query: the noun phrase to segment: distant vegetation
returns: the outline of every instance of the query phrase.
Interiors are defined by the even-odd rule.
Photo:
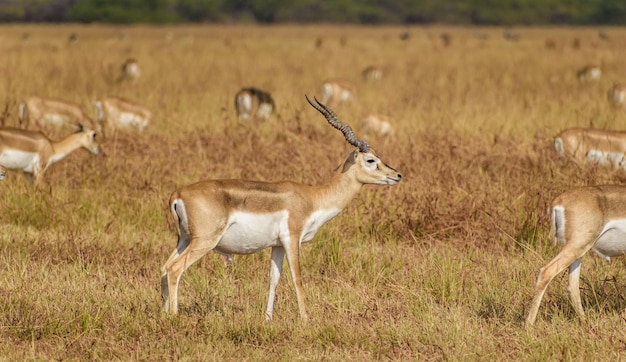
[[[417,24],[436,23],[492,25],[531,25],[554,24],[587,25],[596,24],[626,24],[626,2],[622,0],[449,0],[398,0],[394,1],[372,0],[337,0],[333,1],[313,0],[81,0],[4,0],[0,6],[0,21],[24,22],[60,22],[145,23],[218,22],[246,22],[265,23],[306,22],[377,24]]]

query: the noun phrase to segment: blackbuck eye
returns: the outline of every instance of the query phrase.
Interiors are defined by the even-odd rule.
[[[370,159],[366,161],[369,163],[373,163],[376,161],[372,159]]]

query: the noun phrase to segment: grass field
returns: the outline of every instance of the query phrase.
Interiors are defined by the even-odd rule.
[[[7,106],[3,120],[6,126],[16,126],[18,103],[31,95],[58,97],[78,102],[94,117],[93,99],[107,95],[127,97],[149,107],[156,117],[143,134],[123,133],[99,139],[105,154],[97,157],[79,150],[51,167],[38,191],[18,172],[9,173],[0,186],[0,357],[5,360],[620,360],[626,357],[626,277],[624,261],[617,258],[610,264],[591,256],[584,257],[581,287],[587,320],[579,321],[566,296],[567,275],[556,277],[544,298],[535,327],[528,331],[522,326],[538,270],[558,251],[548,233],[546,208],[554,196],[575,185],[626,182],[624,173],[557,160],[551,144],[553,136],[563,128],[577,125],[626,130],[626,110],[612,107],[605,96],[613,82],[626,81],[626,29],[607,28],[608,40],[600,39],[595,28],[519,28],[519,41],[504,40],[501,28],[297,26],[267,27],[239,26],[166,27],[46,26],[6,25],[0,26],[0,101]],[[327,224],[301,251],[304,290],[310,322],[300,322],[296,300],[286,266],[278,289],[274,321],[264,321],[270,250],[249,256],[236,256],[229,267],[220,255],[211,252],[182,276],[179,315],[172,318],[161,313],[159,269],[176,245],[176,236],[165,217],[166,201],[175,188],[205,178],[287,179],[317,185],[327,180],[352,149],[303,98],[319,94],[318,87],[327,78],[347,79],[357,85],[357,101],[332,108],[358,132],[361,118],[368,112],[386,113],[396,120],[393,137],[368,139],[383,160],[403,173],[403,181],[395,187],[367,186],[341,215]],[[280,115],[266,122],[242,124],[236,118],[232,97],[242,86],[255,86],[272,92]],[[142,65],[143,75],[136,83],[114,83],[119,66],[131,56]],[[579,84],[575,73],[586,64],[600,64],[604,72],[600,83]],[[386,74],[379,83],[363,83],[359,72],[373,63],[384,66]],[[445,47],[440,34],[448,33],[452,42]],[[71,32],[79,35],[76,43],[67,42]],[[550,38],[556,47],[545,47]]]

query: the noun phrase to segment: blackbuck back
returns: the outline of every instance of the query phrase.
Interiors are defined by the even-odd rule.
[[[333,111],[318,101],[314,103],[307,98],[310,104],[324,116],[329,124],[341,131],[347,142],[357,148],[348,155],[334,178],[324,185],[314,186],[289,181],[269,182],[238,180],[207,180],[180,188],[172,193],[169,200],[170,214],[178,234],[177,246],[163,266],[161,279],[163,307],[166,312],[178,313],[178,287],[181,276],[187,268],[211,250],[229,256],[233,254],[252,254],[271,247],[271,257],[269,279],[269,294],[265,315],[268,320],[272,318],[276,287],[279,281],[284,258],[286,256],[294,285],[301,318],[306,321],[307,317],[302,286],[299,256],[301,243],[311,240],[321,226],[339,214],[359,192],[364,184],[394,185],[401,181],[401,174],[381,160],[366,142],[357,138],[349,125],[339,120]]]
[[[591,251],[608,261],[613,257],[626,255],[626,186],[608,185],[610,186],[594,186],[574,188],[560,195],[552,202],[551,211],[551,229],[556,242],[562,243],[562,249],[554,258],[539,271],[533,298],[526,321],[526,326],[532,326],[535,322],[539,307],[543,296],[548,286],[556,275],[569,268],[569,284],[567,290],[572,304],[576,312],[580,317],[584,317],[584,312],[581,301],[579,285],[581,259],[587,252]]]
[[[235,107],[239,120],[267,120],[275,110],[275,103],[270,93],[253,87],[249,87],[247,88],[243,88],[235,95]]]

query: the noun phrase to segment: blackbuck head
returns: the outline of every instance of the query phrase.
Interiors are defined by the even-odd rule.
[[[320,102],[315,98],[315,104],[306,96],[307,101],[324,116],[330,125],[342,132],[347,142],[357,148],[348,157],[344,163],[342,169],[342,173],[352,172],[358,181],[364,184],[395,185],[401,181],[402,175],[393,168],[385,163],[376,155],[374,151],[366,141],[357,138],[352,129],[349,125],[341,121],[331,109]]]
[[[90,129],[86,128],[81,124],[78,125],[78,130],[76,134],[79,138],[79,142],[82,147],[86,149],[93,154],[97,155],[101,153],[100,145],[96,141],[96,132]]]

